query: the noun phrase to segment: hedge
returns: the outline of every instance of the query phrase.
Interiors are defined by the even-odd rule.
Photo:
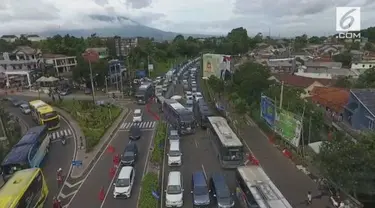
[[[160,122],[157,125],[156,131],[154,139],[154,145],[153,150],[151,156],[151,162],[155,164],[159,164],[162,162],[164,151],[164,144],[167,134],[166,136],[167,131],[167,127],[166,123]]]
[[[158,183],[159,181],[157,173],[149,172],[143,178],[141,185],[141,191],[139,201],[138,208],[153,208],[157,207],[158,201],[152,194],[152,191],[159,191],[159,187]]]

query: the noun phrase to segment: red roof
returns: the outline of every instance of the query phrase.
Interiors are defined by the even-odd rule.
[[[333,80],[327,79],[318,79],[306,77],[298,76],[290,74],[273,74],[273,75],[277,80],[281,82],[282,82],[283,80],[284,84],[296,87],[305,88],[309,87],[311,85],[315,82],[318,82],[324,86],[331,86],[334,82]]]
[[[309,93],[312,95],[311,98],[312,101],[330,109],[336,112],[342,112],[343,108],[347,103],[349,98],[350,93],[348,89],[337,88],[331,87],[314,87],[312,91]]]

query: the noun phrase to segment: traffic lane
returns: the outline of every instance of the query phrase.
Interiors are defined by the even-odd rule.
[[[313,196],[319,196],[320,192],[317,187],[317,184],[312,181],[307,175],[298,170],[294,164],[281,153],[278,149],[273,147],[265,136],[261,132],[259,128],[255,126],[248,126],[245,135],[253,135],[250,137],[245,137],[243,138],[261,164],[267,174],[283,194],[293,207],[300,207],[305,201],[308,191],[311,191]],[[327,197],[323,197],[322,200],[314,200],[314,207],[331,207]]]
[[[130,199],[114,199],[113,196],[114,187],[113,184],[108,185],[110,186],[110,187],[107,198],[103,204],[103,208],[123,208],[126,203],[127,208],[128,207],[137,207],[139,194],[141,185],[141,182],[143,177],[143,173],[147,160],[147,154],[149,150],[150,143],[152,139],[153,133],[153,131],[144,131],[141,139],[137,141],[137,144],[139,151],[138,159],[135,166],[135,179],[132,190]],[[115,180],[117,178],[116,174]]]
[[[133,116],[135,108],[136,109],[141,109],[141,110],[143,113],[143,121],[155,121],[155,119],[152,113],[149,112],[149,110],[153,111],[152,104],[153,103],[151,103],[147,105],[139,105],[135,103],[131,103],[133,104],[129,104],[126,106],[130,109],[132,109],[130,113],[130,116],[123,122],[132,122],[133,120]]]
[[[75,208],[86,207],[100,207],[102,203],[98,197],[102,187],[105,192],[109,191],[104,204],[111,203],[113,195],[112,194],[113,183],[113,179],[110,175],[110,169],[114,167],[113,160],[113,156],[116,154],[122,154],[123,151],[126,145],[129,141],[128,136],[129,136],[128,131],[118,131],[114,139],[110,143],[111,146],[115,148],[115,153],[106,152],[100,157],[98,163],[92,168],[94,168],[92,172],[90,172],[87,178],[83,183],[77,194],[74,198],[69,207]],[[148,149],[148,143],[151,139],[152,130],[147,132],[143,132],[142,138],[137,142],[139,150],[139,157],[136,166],[137,172],[134,190],[132,198],[128,199],[127,202],[128,203],[136,204],[137,199],[137,194],[136,193],[138,189],[140,181],[139,176],[141,179],[146,156]]]
[[[4,102],[5,104],[5,111],[10,113],[16,116],[20,119],[26,124],[28,128],[35,126],[36,126],[36,124],[32,119],[31,115],[27,115],[21,112],[21,110],[17,107],[13,106],[10,102]]]

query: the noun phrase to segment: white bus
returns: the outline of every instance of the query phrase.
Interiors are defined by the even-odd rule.
[[[260,166],[251,165],[249,166],[242,166],[237,168],[236,173],[236,195],[240,203],[241,207],[246,208],[250,207],[253,208],[292,208],[292,207],[275,185],[273,183],[264,171]]]
[[[218,154],[220,163],[223,168],[236,168],[244,163],[244,148],[242,143],[240,140],[230,127],[227,122],[225,118],[218,116],[208,116],[208,126],[207,131],[209,136],[217,145],[216,149]]]

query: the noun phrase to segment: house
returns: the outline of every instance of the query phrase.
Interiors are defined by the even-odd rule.
[[[331,87],[314,87],[310,93],[310,100],[314,103],[318,104],[322,107],[323,107],[328,111],[333,112],[338,115],[342,114],[344,110],[344,106],[348,103],[349,97],[350,94],[348,89],[339,88]]]
[[[8,42],[14,42],[18,37],[15,35],[5,35],[1,36],[1,38],[2,39]]]
[[[344,121],[347,121],[351,127],[357,130],[374,130],[375,110],[375,89],[351,89],[350,92],[349,100],[347,104],[344,108],[344,114],[343,112]]]
[[[324,55],[328,55],[332,56],[340,53],[345,47],[344,45],[328,44],[324,44],[317,48],[317,55],[321,56]]]
[[[353,77],[357,77],[357,74],[350,70],[351,69],[343,68],[327,68],[323,67],[317,68],[302,66],[300,67],[299,67],[297,72],[294,73],[295,75],[305,77],[320,79],[335,79],[339,77],[346,77],[348,76]]]
[[[76,56],[69,56],[58,54],[43,54],[44,63],[52,65],[55,70],[57,75],[61,75],[60,76],[70,72],[77,64]]]
[[[107,47],[101,47],[99,48],[88,48],[84,51],[86,52],[89,51],[94,51],[99,54],[99,59],[104,59],[108,57],[109,55],[109,51]]]
[[[132,48],[134,48],[138,45],[139,39],[140,38],[127,38],[115,37],[114,40],[116,55],[116,56],[121,57],[119,56],[123,57],[127,56]]]
[[[363,61],[375,61],[375,52],[367,51],[365,51],[362,58]]]
[[[368,69],[375,67],[375,60],[369,61],[371,60],[367,61],[353,62],[351,65],[351,69],[353,69],[359,71],[361,73],[362,73]]]
[[[292,73],[296,67],[297,64],[294,58],[286,58],[282,59],[270,59],[266,61],[265,62],[269,69],[272,73]]]
[[[284,85],[300,88],[304,90],[306,92],[303,94],[301,94],[301,98],[304,98],[310,96],[310,92],[315,88],[313,87],[325,87],[332,86],[335,82],[334,80],[326,79],[317,79],[306,77],[297,76],[292,74],[272,74],[272,76],[267,80],[273,80],[279,83],[284,83]]]
[[[28,35],[24,36],[29,40],[33,42],[38,42],[42,40],[44,40],[44,38],[39,36],[40,35],[33,34]]]
[[[357,50],[351,50],[350,53],[352,58],[352,62],[358,62],[362,61],[364,53],[364,52]]]

